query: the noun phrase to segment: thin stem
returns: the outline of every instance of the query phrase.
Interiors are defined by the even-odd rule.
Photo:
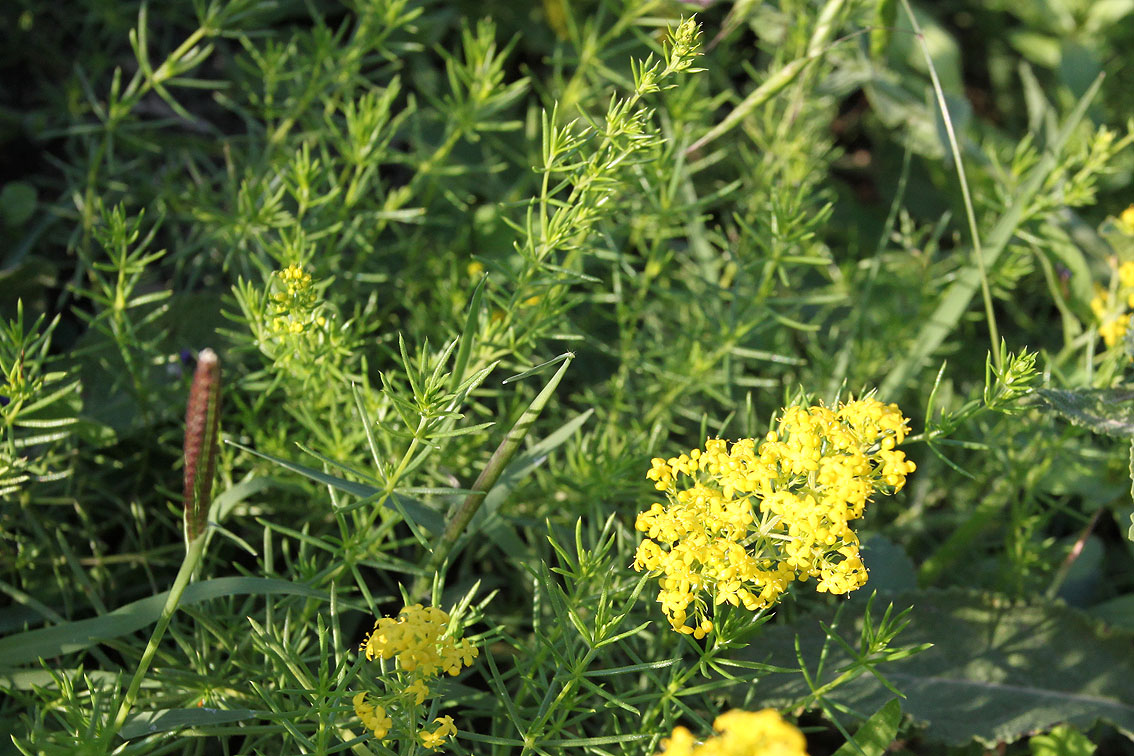
[[[926,61],[932,84],[939,107],[956,169],[975,257],[980,277],[981,289],[988,323],[993,359],[998,370],[1002,368],[1000,352],[998,348],[1000,342],[985,265],[983,248],[981,242],[973,204],[958,143],[944,95],[925,37],[907,0],[901,0]]]
[[[207,539],[203,533],[189,543],[181,565],[173,584],[168,593],[163,609],[112,724],[104,733],[101,741],[104,746],[119,732],[136,700],[139,690],[163,636],[177,608],[181,597],[201,559]]]

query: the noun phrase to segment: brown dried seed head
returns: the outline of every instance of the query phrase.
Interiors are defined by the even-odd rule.
[[[211,500],[211,486],[214,473],[219,425],[220,395],[220,370],[218,357],[211,349],[205,349],[200,352],[190,392],[186,416],[186,425],[184,445],[184,514],[187,539],[192,542],[204,529]]]

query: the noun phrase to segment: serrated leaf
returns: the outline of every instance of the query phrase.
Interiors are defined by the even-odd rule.
[[[1086,730],[1102,719],[1127,734],[1134,733],[1134,634],[1104,628],[1082,612],[1054,603],[1015,604],[995,595],[956,590],[944,592],[910,592],[894,599],[895,607],[912,606],[909,626],[895,638],[897,646],[932,642],[933,647],[909,658],[881,665],[878,670],[906,696],[902,710],[926,726],[926,741],[960,746],[976,739],[986,745],[1015,741],[1031,732],[1044,731],[1061,721]],[[804,660],[814,669],[826,639],[817,620],[830,621],[834,612],[768,628],[758,645],[743,653],[744,658],[780,666],[796,665],[795,643],[797,635]],[[868,673],[836,689],[828,698],[858,711],[874,711],[894,695]],[[757,682],[754,698],[772,706],[792,704],[811,692],[799,676],[768,676]],[[824,663],[827,678],[851,660],[845,649],[832,643]],[[849,625],[853,607],[845,607],[840,635],[855,645],[860,628]]]
[[[1043,403],[1076,425],[1085,427],[1095,433],[1134,439],[1134,389],[1102,389],[1082,390],[1038,389],[1035,394]]]
[[[1132,500],[1134,500],[1134,437],[1131,441],[1129,474],[1132,482],[1131,495]],[[1127,533],[1128,540],[1134,542],[1134,512],[1130,514],[1131,525]]]

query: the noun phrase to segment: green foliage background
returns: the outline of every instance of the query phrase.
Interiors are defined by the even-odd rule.
[[[1020,700],[1097,695],[1106,705],[1071,722],[1104,749],[1128,747],[1134,712],[1112,676],[1132,665],[1109,651],[1134,630],[1127,348],[1103,349],[1089,304],[1097,285],[1114,287],[1115,261],[1134,260],[1134,239],[1117,219],[1130,201],[1134,2],[894,3],[886,0],[469,2],[241,0],[160,4],[10,0],[0,12],[8,41],[0,47],[0,397],[0,634],[0,731],[24,754],[93,748],[133,671],[182,554],[180,446],[192,356],[207,346],[220,353],[225,385],[212,539],[195,583],[159,651],[122,743],[129,752],[272,753],[382,747],[354,738],[350,695],[370,676],[354,650],[376,615],[397,613],[405,591],[462,609],[466,637],[480,637],[486,659],[443,691],[462,732],[451,751],[650,753],[679,721],[703,733],[724,708],[780,705],[814,726],[812,753],[831,752],[864,720],[898,726],[876,673],[921,696],[903,705],[911,752],[961,752],[973,740],[1027,750],[1026,736],[1067,718]],[[671,633],[631,564],[635,514],[652,502],[648,460],[700,445],[707,436],[760,437],[783,405],[804,397],[829,403],[876,388],[914,420],[906,450],[920,467],[903,493],[874,502],[863,533],[877,599],[844,602],[841,636],[827,600],[796,590],[765,627],[739,612],[724,617],[721,638],[699,645]],[[526,372],[568,351],[575,357],[440,574],[430,558],[444,517],[461,501],[557,367]],[[919,617],[938,611],[981,628],[1006,620],[1029,643],[969,667],[903,659],[921,642],[948,659],[966,653],[963,635],[937,633]],[[275,272],[292,264],[312,274],[322,326],[283,336],[271,327]],[[666,31],[694,12],[703,31],[699,70],[670,73],[653,92],[641,60],[664,61]],[[943,669],[971,688],[1007,679],[1006,709],[956,722],[957,694],[924,683]],[[1071,687],[1020,670],[1050,664],[1049,623],[1073,623],[1084,654]],[[895,611],[916,606],[908,638],[869,622],[893,598]],[[792,652],[797,635],[803,650],[840,647],[826,668]]]

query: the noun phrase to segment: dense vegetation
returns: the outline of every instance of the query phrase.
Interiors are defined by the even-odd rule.
[[[1134,425],[1130,313],[1134,308],[1134,61],[1134,1],[548,0],[536,3],[405,0],[196,0],[192,3],[7,0],[0,15],[0,428],[0,752],[23,753],[654,753],[817,754],[1074,754],[1128,752],[1134,727]]]

